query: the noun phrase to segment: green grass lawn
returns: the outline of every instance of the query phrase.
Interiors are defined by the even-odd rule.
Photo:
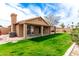
[[[71,46],[72,42],[70,38],[69,34],[65,33],[61,33],[57,34],[54,34],[46,36],[34,38],[27,40],[27,39],[19,41],[20,42],[15,43],[11,43],[11,42],[6,44],[0,45],[0,55],[3,56],[59,56],[64,55],[64,54],[69,47]]]

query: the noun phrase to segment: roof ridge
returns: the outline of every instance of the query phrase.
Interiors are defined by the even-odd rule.
[[[43,16],[40,17],[42,18],[50,25],[51,25],[50,21],[45,17]]]

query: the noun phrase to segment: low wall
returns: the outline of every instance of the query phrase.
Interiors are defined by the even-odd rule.
[[[7,28],[4,27],[0,28],[0,34],[3,35],[8,34],[10,32],[10,28]]]
[[[66,28],[62,29],[63,28],[56,28],[56,32],[60,33],[63,32],[64,29],[66,33],[67,32],[70,33],[71,31],[71,29],[70,28]]]

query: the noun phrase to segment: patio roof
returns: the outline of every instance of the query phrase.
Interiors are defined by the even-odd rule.
[[[16,23],[17,24],[24,24],[25,23],[29,24],[38,25],[44,25],[44,24],[43,24],[39,23],[35,23],[33,24],[31,21],[35,22],[33,21],[39,19],[39,20],[43,20],[44,23],[45,23],[45,27],[46,26],[51,26],[50,22],[49,22],[42,17],[40,16],[38,17],[32,18],[23,20]],[[30,21],[30,22],[29,23],[29,21]]]

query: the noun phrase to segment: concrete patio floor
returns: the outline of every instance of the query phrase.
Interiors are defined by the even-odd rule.
[[[23,40],[25,38],[23,37],[15,37],[11,38],[10,39],[9,34],[5,35],[0,35],[0,44],[4,44],[10,42],[16,43],[17,42],[20,40]],[[27,39],[31,38],[40,37],[42,35],[37,35],[33,36],[27,36]],[[48,34],[44,34],[43,36],[50,35]]]
[[[18,41],[19,40],[23,40],[23,37],[16,37],[10,38],[8,34],[6,35],[0,35],[0,44],[4,44],[9,42],[13,42],[14,43]]]

